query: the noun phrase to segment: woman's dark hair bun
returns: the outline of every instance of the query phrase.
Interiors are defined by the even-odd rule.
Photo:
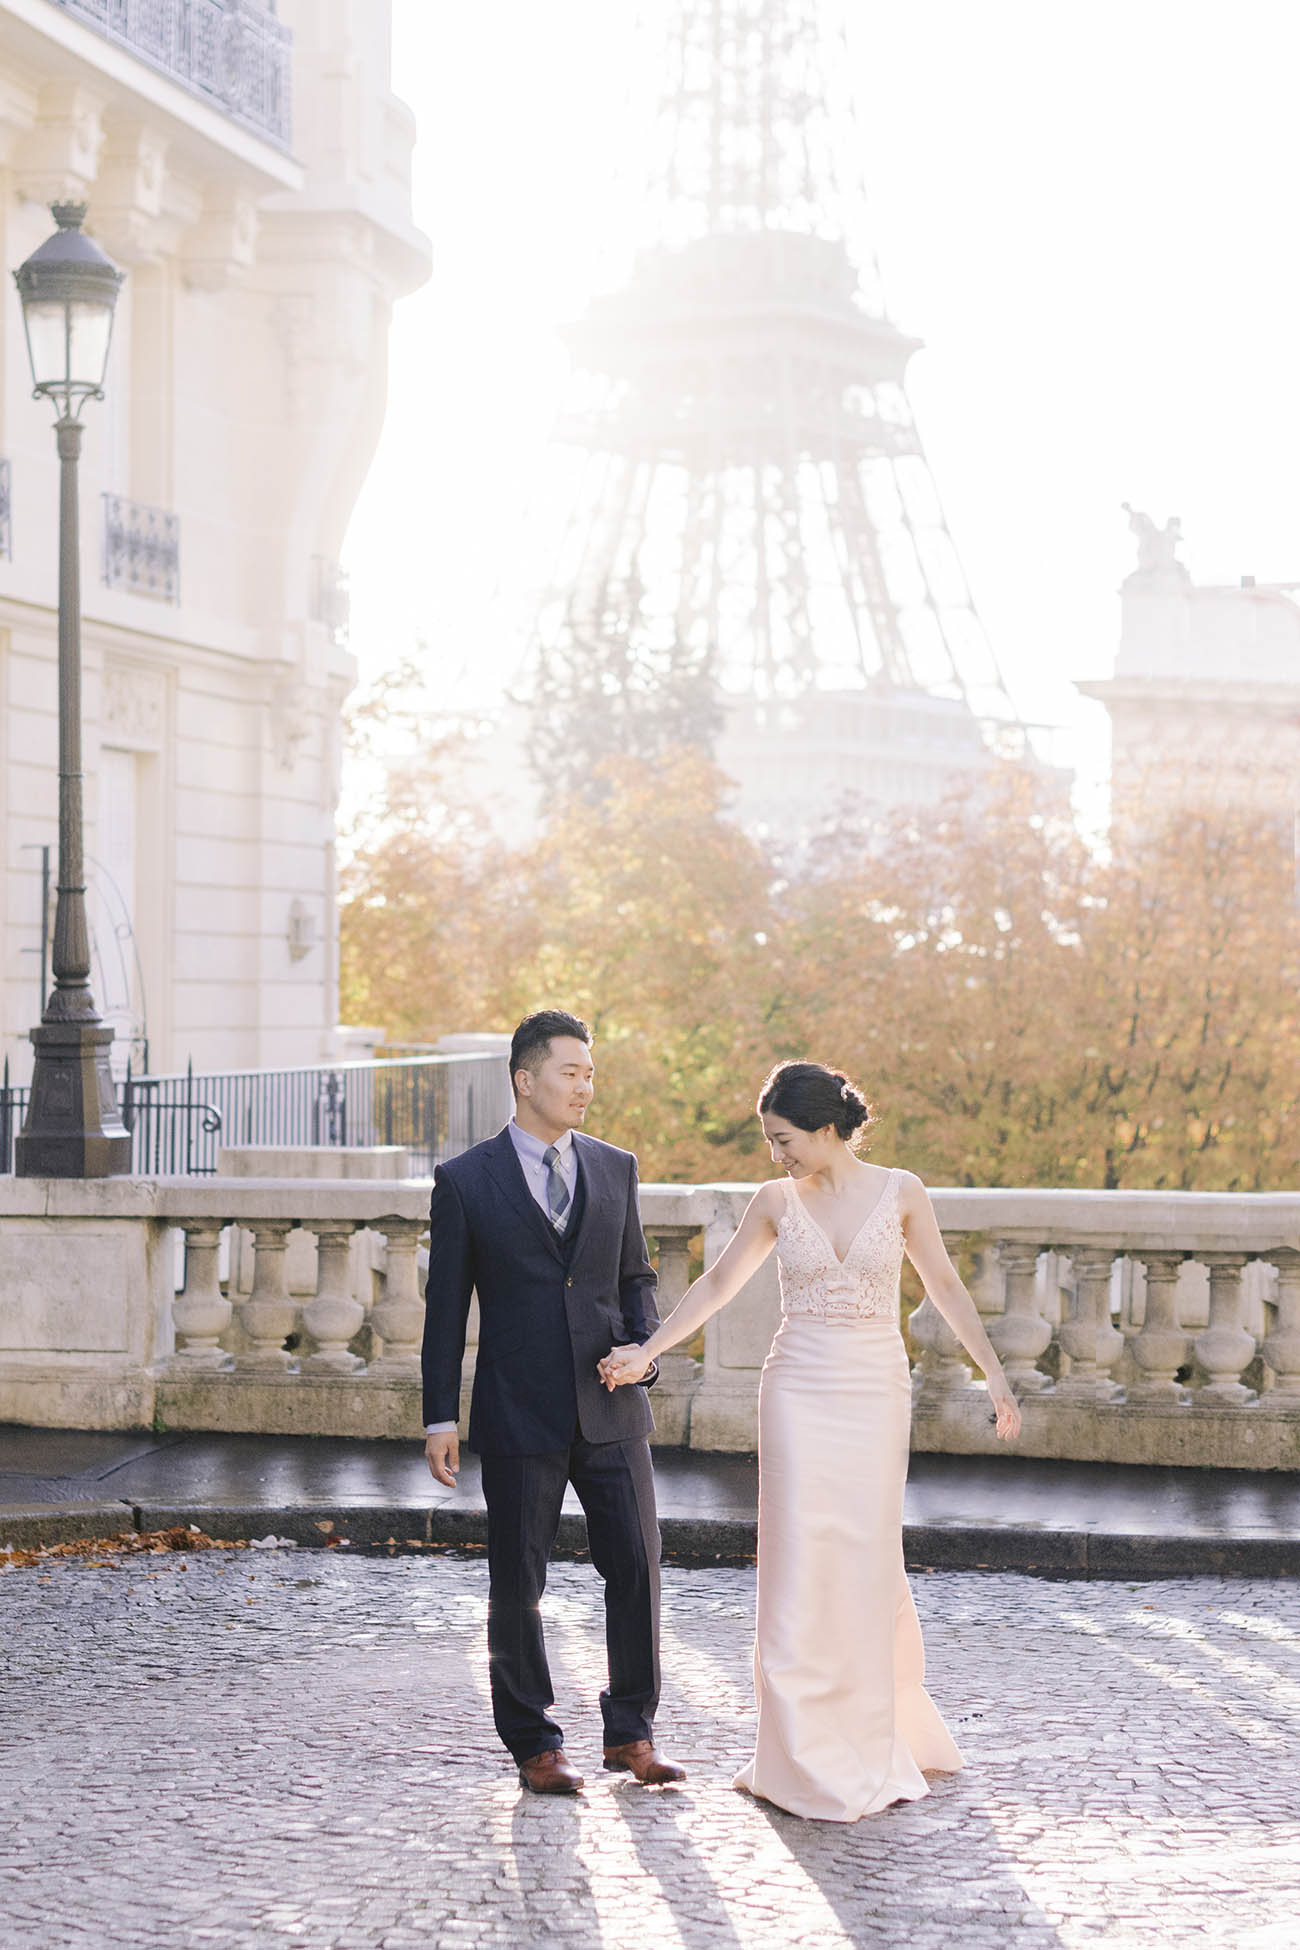
[[[863,1092],[843,1072],[809,1061],[788,1061],[777,1064],[762,1085],[758,1101],[759,1114],[770,1112],[785,1118],[799,1129],[812,1132],[831,1126],[844,1141],[855,1144],[876,1117]]]

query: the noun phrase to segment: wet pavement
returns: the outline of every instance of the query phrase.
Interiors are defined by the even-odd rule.
[[[928,1650],[930,1687],[968,1759],[963,1774],[932,1777],[932,1795],[848,1827],[800,1821],[734,1791],[730,1781],[750,1748],[753,1568],[668,1568],[664,1579],[662,1744],[690,1770],[685,1786],[650,1792],[600,1770],[598,1694],[604,1639],[596,1576],[586,1564],[555,1565],[544,1605],[566,1750],[588,1777],[582,1796],[560,1801],[524,1795],[490,1727],[483,1642],[487,1574],[480,1558],[266,1549],[39,1564],[0,1572],[0,1794],[7,1840],[0,1854],[0,1950],[176,1949],[467,1950],[467,1946],[572,1946],[572,1950],[1046,1950],[1100,1944],[1291,1950],[1300,1859],[1300,1583],[1190,1578],[1143,1584],[936,1572],[913,1579]]]
[[[288,1536],[305,1545],[346,1534],[358,1546],[480,1545],[486,1534],[476,1458],[468,1453],[454,1493],[432,1483],[419,1444],[299,1437],[38,1430],[0,1426],[0,1545],[54,1541],[126,1528],[158,1529],[180,1521],[228,1537]],[[1053,1576],[1142,1577],[1197,1574],[1267,1576],[1300,1574],[1300,1477],[1297,1473],[1133,1467],[1003,1457],[970,1458],[913,1455],[905,1509],[905,1541],[912,1566],[1030,1571]],[[654,1454],[665,1553],[670,1562],[743,1562],[754,1553],[757,1474],[754,1458],[659,1449]],[[582,1550],[582,1517],[570,1497],[560,1539],[561,1554]]]

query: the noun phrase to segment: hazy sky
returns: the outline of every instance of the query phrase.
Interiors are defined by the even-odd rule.
[[[1101,707],[1079,701],[1070,680],[1109,672],[1117,636],[1116,585],[1137,559],[1120,502],[1183,519],[1186,561],[1198,581],[1300,578],[1300,344],[1297,259],[1299,6],[1280,0],[849,0],[872,230],[894,316],[927,342],[910,367],[909,393],[975,598],[1023,714],[1071,727],[1060,756],[1099,765]],[[490,600],[523,548],[523,525],[567,367],[555,330],[601,281],[603,248],[621,228],[613,190],[635,0],[394,0],[394,85],[418,116],[414,215],[434,241],[434,278],[395,313],[389,419],[348,539],[356,652],[370,675],[426,639],[449,701],[489,696],[519,661],[518,619]]]

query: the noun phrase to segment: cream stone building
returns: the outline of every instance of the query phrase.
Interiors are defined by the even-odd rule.
[[[42,847],[56,860],[56,625],[58,470],[49,404],[33,401],[13,271],[52,230],[51,201],[85,201],[87,230],[125,271],[103,401],[87,405],[81,496],[86,813],[96,1001],[118,1032],[115,1069],[229,1068],[317,1062],[337,1019],[334,835],[342,702],[353,680],[338,552],[386,410],[386,345],[393,302],[428,277],[430,248],[410,219],[411,114],[390,90],[390,0],[156,0],[149,8],[105,0],[0,0],[0,236],[5,309],[0,349],[0,823],[5,841],[0,936],[3,1050],[18,1081],[30,1072],[29,1028],[40,1016]]]
[[[1177,556],[1182,531],[1176,518],[1159,528],[1146,514],[1130,509],[1130,523],[1138,538],[1139,562],[1121,586],[1121,636],[1113,678],[1080,684],[1081,691],[1106,703],[1112,725],[1112,803],[1117,820],[1140,820],[1184,806],[1224,803],[1264,808],[1289,821],[1300,804],[1300,584],[1263,585],[1246,576],[1236,586],[1198,586]]]

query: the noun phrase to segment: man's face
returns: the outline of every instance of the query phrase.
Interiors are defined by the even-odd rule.
[[[590,1048],[578,1038],[557,1036],[551,1039],[550,1052],[535,1071],[520,1070],[515,1079],[520,1102],[526,1103],[534,1118],[557,1132],[581,1127],[588,1106],[594,1094],[594,1065]]]

